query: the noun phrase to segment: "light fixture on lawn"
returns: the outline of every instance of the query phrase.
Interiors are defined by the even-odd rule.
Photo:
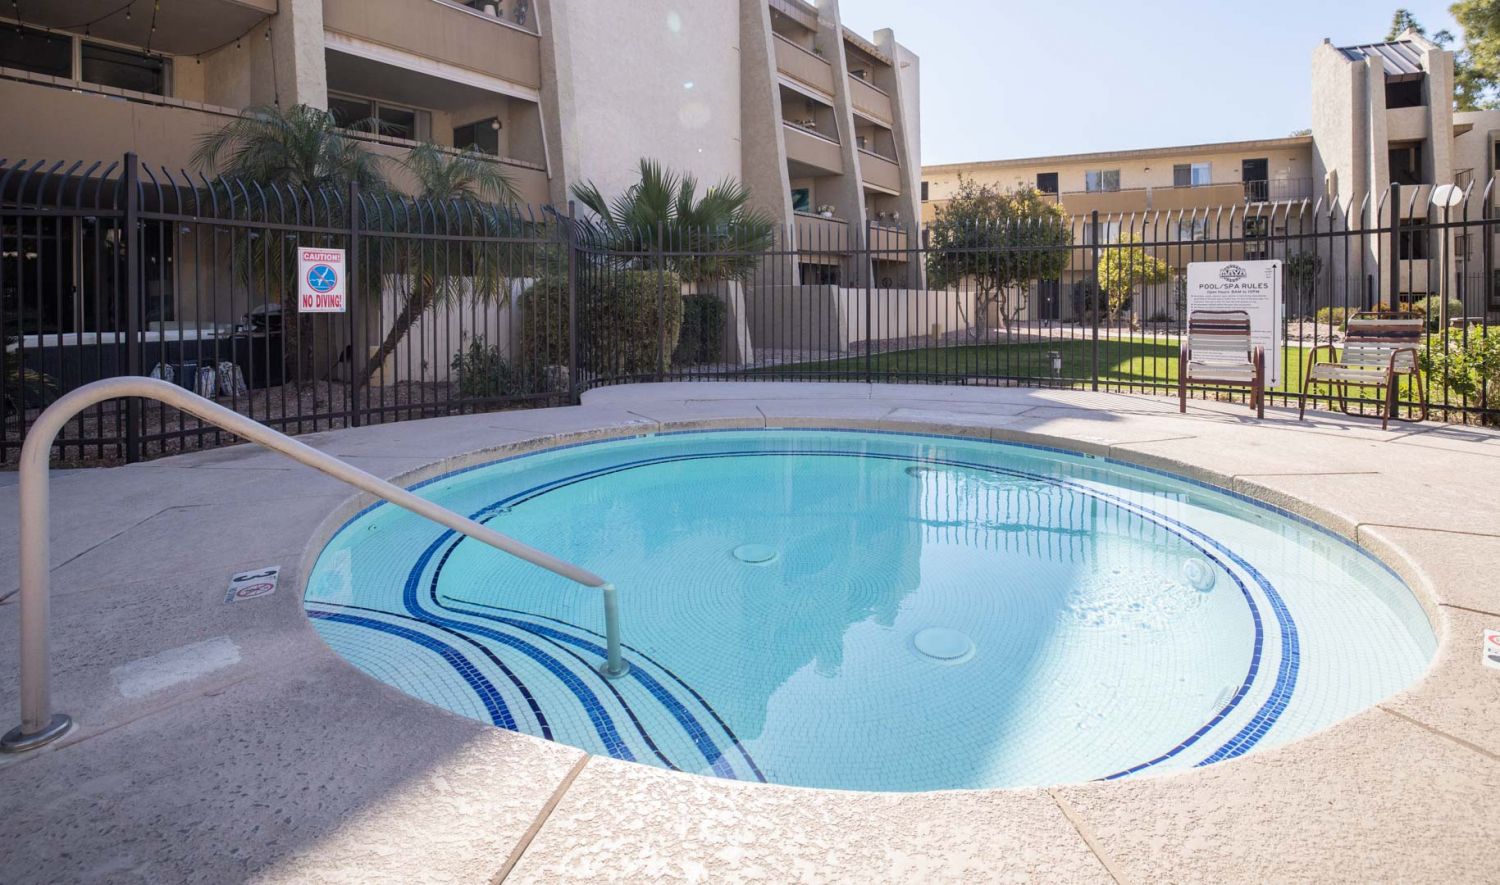
[[[1052,375],[1054,379],[1060,379],[1062,371],[1063,360],[1060,351],[1049,351],[1047,355],[1049,359]]]

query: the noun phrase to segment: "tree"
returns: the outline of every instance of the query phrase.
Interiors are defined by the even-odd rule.
[[[1286,279],[1301,306],[1301,313],[1306,315],[1311,313],[1316,281],[1322,267],[1321,257],[1315,252],[1298,252],[1288,256],[1284,263]]]
[[[472,240],[473,236],[493,240],[513,232],[516,224],[511,208],[518,198],[514,185],[490,156],[472,150],[454,154],[427,143],[412,148],[402,164],[416,179],[420,209],[438,214],[460,238],[436,241],[399,237],[394,244],[393,276],[403,287],[401,306],[389,330],[365,366],[365,380],[375,376],[422,316],[440,303],[468,298],[478,302],[502,302],[509,297],[512,266],[520,257],[510,245]],[[372,224],[391,223],[396,220],[379,216],[369,220]],[[375,268],[376,277],[384,279],[383,269]]]
[[[1132,234],[1124,234],[1118,243],[1105,247],[1101,250],[1097,272],[1100,289],[1107,294],[1110,319],[1115,320],[1128,307],[1137,288],[1160,284],[1168,281],[1170,270],[1167,264],[1151,255],[1138,245],[1139,238]]]
[[[1069,216],[1055,198],[1028,187],[1009,192],[960,176],[958,188],[949,203],[938,208],[929,230],[928,263],[929,285],[934,288],[972,287],[976,310],[987,312],[993,305],[1006,325],[1017,319],[1025,302],[1021,298],[1012,306],[1012,294],[1029,288],[1033,281],[1057,280],[1068,266],[1073,235]]]
[[[1500,107],[1500,3],[1493,0],[1457,0],[1449,10],[1464,32],[1464,46],[1455,55],[1455,99],[1458,110],[1490,109]]]
[[[326,187],[342,189],[355,182],[367,191],[383,190],[386,184],[377,159],[359,140],[349,138],[338,126],[331,112],[301,104],[284,109],[276,106],[256,107],[200,138],[192,160],[197,166],[223,175],[266,186],[284,186],[313,190]]]
[[[279,214],[286,205],[305,207],[311,220],[323,207],[323,222],[330,226],[348,224],[342,197],[352,183],[367,192],[382,193],[387,186],[377,157],[339,128],[331,112],[302,104],[286,108],[271,106],[255,107],[199,139],[192,159],[198,167],[228,177],[218,185],[232,206],[239,205],[243,218],[266,223],[266,228],[233,238],[232,266],[247,286],[265,294],[267,304],[278,303],[284,314],[296,311],[297,234],[271,225],[285,221]],[[300,384],[317,364],[311,316],[298,313],[296,343],[283,351],[288,373]],[[338,195],[332,200],[317,200],[319,193]],[[248,196],[253,188],[261,189],[254,197]]]
[[[622,255],[621,263],[636,267],[655,266],[651,253],[664,250],[670,253],[660,262],[689,284],[708,285],[730,280],[742,280],[753,272],[774,242],[774,224],[768,216],[751,208],[749,191],[735,179],[727,179],[707,189],[700,199],[696,177],[673,172],[655,160],[642,158],[639,180],[612,200],[607,200],[593,181],[573,186],[574,197],[597,217],[596,224],[606,250]]]
[[[1397,39],[1405,32],[1409,30],[1416,34],[1425,36],[1426,32],[1411,12],[1404,8],[1398,8],[1394,13],[1386,40],[1393,41]]]

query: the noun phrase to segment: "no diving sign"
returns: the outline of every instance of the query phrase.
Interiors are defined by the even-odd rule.
[[[298,269],[299,279],[299,313],[341,313],[346,311],[346,276],[345,253],[344,249],[320,248],[300,248],[299,253]]]
[[[1482,654],[1482,660],[1485,665],[1500,670],[1500,629],[1495,630],[1485,630],[1484,635]]]

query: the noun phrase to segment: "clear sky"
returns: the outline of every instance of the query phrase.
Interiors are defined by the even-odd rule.
[[[865,35],[887,26],[922,59],[923,164],[934,164],[1285,136],[1310,124],[1310,55],[1325,36],[1340,46],[1384,39],[1396,6],[1409,8],[1430,33],[1445,28],[1458,33],[1444,2],[1425,0],[1152,0],[1140,4],[1111,0],[839,0],[845,25]]]

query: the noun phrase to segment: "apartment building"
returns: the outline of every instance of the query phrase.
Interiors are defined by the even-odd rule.
[[[732,176],[748,183],[758,205],[792,230],[787,247],[809,250],[799,273],[813,283],[862,281],[866,272],[839,255],[862,244],[867,227],[879,230],[916,218],[920,160],[917,115],[918,59],[883,30],[869,40],[842,27],[836,0],[746,0],[710,3],[598,0],[136,0],[54,0],[16,3],[0,34],[0,100],[9,114],[0,138],[0,157],[108,163],[133,150],[149,165],[191,170],[195,140],[252,106],[306,104],[331,110],[339,121],[381,120],[380,134],[360,133],[377,153],[398,157],[416,140],[493,154],[528,203],[562,205],[575,183],[594,180],[607,195],[633,182],[640,157],[653,157],[708,184]],[[891,256],[876,273],[907,279],[904,234],[890,231],[881,243]],[[403,184],[400,167],[389,164],[394,182]]]
[[[1297,249],[1315,250],[1315,241],[1294,238],[1315,226],[1310,214],[1316,206],[1322,228],[1388,228],[1394,212],[1403,220],[1482,217],[1486,186],[1499,166],[1500,111],[1456,112],[1452,108],[1453,55],[1420,35],[1408,32],[1395,41],[1339,47],[1327,40],[1314,50],[1312,61],[1312,128],[1306,135],[1260,140],[934,166],[923,169],[923,222],[930,222],[964,177],[1008,188],[1031,186],[1055,196],[1071,215],[1081,218],[1101,213],[1101,240],[1110,241],[1124,228],[1146,233],[1146,239],[1186,244],[1158,252],[1173,264],[1205,258],[1282,257]],[[1440,293],[1462,299],[1469,314],[1500,311],[1485,277],[1494,268],[1493,250],[1473,237],[1422,233],[1402,237],[1392,257],[1389,236],[1362,237],[1352,249],[1325,249],[1319,256],[1327,280],[1321,291],[1325,300],[1396,304]],[[1237,242],[1194,251],[1191,242],[1213,238]],[[1035,295],[1037,312],[1047,312],[1045,292]],[[1435,187],[1456,184],[1456,192]]]

